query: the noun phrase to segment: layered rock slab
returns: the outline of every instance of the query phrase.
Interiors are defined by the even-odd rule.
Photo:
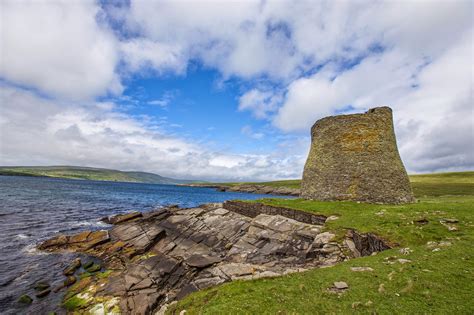
[[[97,304],[105,297],[116,299],[122,313],[133,314],[150,314],[166,303],[179,299],[194,291],[234,280],[277,276],[321,266],[332,265],[346,259],[344,246],[334,241],[334,235],[326,232],[321,233],[322,225],[304,223],[279,215],[260,214],[252,218],[222,208],[222,204],[211,204],[195,208],[185,209],[171,208],[155,211],[129,221],[121,222],[108,231],[86,232],[73,236],[60,235],[38,246],[44,250],[53,251],[69,250],[83,252],[101,258],[108,269],[113,271],[107,280],[101,279],[100,285],[91,283],[89,288],[90,301],[85,308],[100,308],[106,306]],[[83,245],[77,239],[83,239]]]
[[[391,204],[410,203],[415,201],[406,171],[399,155],[393,125],[392,110],[388,107],[374,108],[363,114],[342,115],[327,117],[317,121],[311,129],[311,148],[304,169],[301,191],[301,197],[308,199],[328,201],[337,200],[347,200]]]

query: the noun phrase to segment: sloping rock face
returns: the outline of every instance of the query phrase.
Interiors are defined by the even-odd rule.
[[[107,269],[113,271],[106,280],[102,277],[96,281],[94,277],[82,279],[78,284],[82,288],[82,292],[68,292],[67,298],[74,298],[74,294],[83,300],[78,311],[83,311],[108,308],[107,303],[120,308],[120,312],[125,314],[151,314],[165,304],[181,298],[194,291],[237,279],[252,279],[282,275],[321,266],[332,265],[349,258],[343,253],[349,252],[351,248],[334,241],[334,234],[321,232],[322,224],[308,224],[280,215],[259,214],[252,218],[223,208],[221,204],[211,204],[189,209],[169,208],[147,213],[142,216],[133,215],[133,220],[121,220],[124,216],[108,219],[116,223],[110,231],[85,232],[72,236],[60,235],[39,245],[41,249],[48,251],[78,251],[100,258]]]
[[[374,108],[363,114],[344,115],[327,117],[317,121],[311,129],[312,145],[304,170],[301,191],[301,196],[306,199],[323,200],[348,200],[389,204],[410,203],[415,201],[406,171],[400,158],[393,127],[392,110],[388,107]]]

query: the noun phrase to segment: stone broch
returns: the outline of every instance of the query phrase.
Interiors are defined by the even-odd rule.
[[[392,111],[389,107],[379,107],[362,114],[343,115],[327,117],[319,120],[314,124],[311,130],[312,143],[310,152],[304,168],[301,196],[306,199],[321,200],[348,200],[378,203],[387,203],[394,204],[415,202],[406,171],[399,155],[393,126]]]

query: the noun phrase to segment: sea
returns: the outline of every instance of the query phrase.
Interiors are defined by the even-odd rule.
[[[46,314],[51,311],[61,315],[65,311],[59,307],[65,290],[54,292],[43,298],[35,298],[34,284],[39,281],[48,281],[53,288],[64,280],[62,271],[77,254],[64,254],[46,253],[36,249],[37,244],[59,233],[71,234],[86,230],[108,229],[108,225],[100,221],[102,217],[133,211],[148,211],[165,206],[174,204],[184,207],[193,207],[201,204],[236,199],[246,199],[250,200],[271,197],[266,195],[231,192],[219,192],[211,188],[190,187],[170,185],[114,182],[60,179],[41,177],[0,176],[0,314]],[[27,294],[35,300],[28,306],[18,303],[18,298],[23,294]]]

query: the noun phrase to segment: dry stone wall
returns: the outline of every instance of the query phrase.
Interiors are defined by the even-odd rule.
[[[311,129],[312,142],[310,152],[304,170],[301,190],[301,196],[306,199],[323,200],[349,200],[376,203],[386,203],[390,204],[409,203],[415,201],[410,185],[408,176],[399,155],[393,126],[392,111],[389,107],[379,107],[362,114],[343,115],[327,117],[317,121]]]

